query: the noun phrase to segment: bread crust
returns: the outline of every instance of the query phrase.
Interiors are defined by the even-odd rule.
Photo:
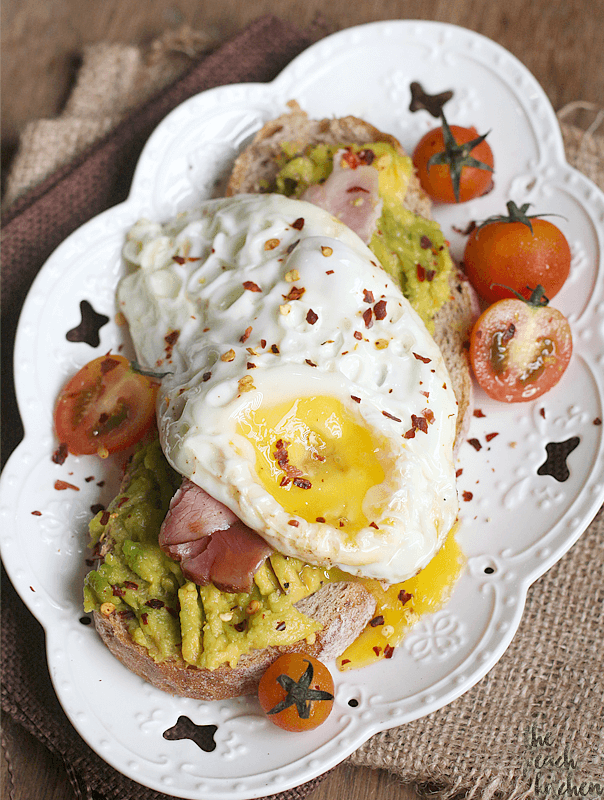
[[[161,690],[171,694],[201,700],[222,700],[255,693],[261,676],[271,663],[284,653],[303,652],[327,662],[344,651],[358,636],[375,613],[375,598],[358,582],[337,582],[324,585],[321,589],[296,604],[297,609],[320,622],[323,626],[310,643],[305,640],[285,647],[269,647],[242,655],[236,666],[222,665],[215,670],[201,669],[188,665],[179,656],[158,663],[150,657],[146,649],[134,641],[129,634],[124,620],[115,612],[107,616],[95,610],[93,617],[96,629],[111,653],[131,671]]]
[[[279,169],[277,160],[283,142],[298,142],[302,150],[306,145],[322,144],[366,144],[370,142],[385,142],[391,145],[401,154],[406,154],[396,138],[380,131],[371,124],[353,116],[315,120],[310,119],[294,100],[287,103],[290,110],[265,124],[257,133],[251,143],[235,161],[227,188],[227,196],[243,193],[260,193],[272,190]],[[458,450],[467,433],[473,409],[473,388],[467,346],[471,329],[480,312],[477,296],[469,281],[458,269],[450,277],[451,292],[449,300],[436,316],[434,338],[441,349],[451,380],[458,406],[454,452]],[[421,187],[414,171],[410,179],[404,204],[412,212],[428,219],[432,217],[430,199]]]

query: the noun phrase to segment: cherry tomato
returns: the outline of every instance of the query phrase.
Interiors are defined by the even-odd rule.
[[[494,165],[493,153],[489,145],[474,127],[467,128],[453,125],[449,127],[443,115],[443,126],[432,130],[423,136],[414,151],[413,160],[422,187],[429,196],[436,201],[444,203],[464,202],[487,193],[493,186],[492,173]]]
[[[68,382],[61,392],[54,413],[55,430],[60,442],[65,443],[70,453],[77,455],[100,453],[104,455],[124,449],[138,441],[154,422],[155,414],[155,405],[158,383],[150,378],[134,372],[128,360],[122,356],[109,354],[89,362]]]
[[[533,303],[518,299],[503,299],[490,306],[479,318],[472,329],[470,341],[470,358],[474,374],[479,384],[489,396],[499,401],[518,402],[533,400],[546,392],[559,381],[567,367],[572,353],[572,338],[569,324],[561,312],[546,305],[548,300],[537,302],[539,295],[543,296],[542,287],[537,287],[532,296]]]
[[[324,722],[332,711],[334,696],[334,685],[332,677],[326,666],[316,659],[305,653],[282,654],[266,671],[259,682],[258,696],[261,707],[273,723],[286,730],[295,732],[311,730]]]
[[[511,216],[491,218],[471,233],[467,242],[463,258],[466,274],[480,296],[490,303],[508,297],[514,297],[514,291],[528,297],[530,293],[529,287],[542,285],[548,298],[552,298],[559,291],[569,275],[571,260],[570,248],[564,234],[551,222],[534,216],[526,217],[527,204],[518,209],[513,203],[508,203]]]

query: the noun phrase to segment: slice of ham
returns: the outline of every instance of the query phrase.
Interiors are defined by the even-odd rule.
[[[212,583],[222,591],[235,592],[250,592],[254,574],[273,549],[262,538],[239,520],[233,512],[188,479],[184,479],[180,488],[172,499],[168,513],[162,525],[159,537],[159,546],[171,558],[180,562],[184,577],[200,585]]]
[[[371,239],[381,213],[382,201],[379,196],[379,178],[377,168],[367,164],[351,165],[351,160],[343,157],[349,153],[345,150],[338,150],[333,159],[333,171],[324,183],[311,186],[304,192],[301,198],[326,210],[349,227],[367,244]]]

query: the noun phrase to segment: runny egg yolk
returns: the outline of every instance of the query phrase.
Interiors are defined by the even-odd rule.
[[[350,535],[373,523],[365,514],[369,507],[374,514],[379,510],[382,493],[379,488],[384,481],[385,441],[381,441],[336,398],[325,396],[309,396],[254,409],[248,408],[238,423],[238,431],[253,444],[256,454],[256,472],[262,485],[288,513],[302,518],[310,523],[325,522]]]

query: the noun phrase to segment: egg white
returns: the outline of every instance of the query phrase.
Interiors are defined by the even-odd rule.
[[[279,551],[319,565],[338,566],[351,573],[396,582],[409,578],[430,561],[454,523],[458,510],[453,451],[457,406],[442,355],[417,314],[360,239],[330,214],[311,204],[274,195],[245,195],[209,201],[163,225],[142,219],[130,232],[123,253],[133,270],[118,286],[118,304],[128,321],[139,363],[145,368],[165,373],[158,400],[158,420],[163,450],[174,467],[228,507]],[[247,411],[291,399],[318,395],[337,398],[375,437],[387,473],[382,485],[369,492],[363,504],[375,525],[362,528],[354,537],[345,537],[337,527],[290,516],[258,480],[254,449],[236,426]],[[435,415],[427,431],[406,439],[413,417],[427,408]],[[382,299],[387,313],[382,320],[372,315],[369,328],[364,313]],[[305,289],[299,299],[287,300],[293,286]]]

